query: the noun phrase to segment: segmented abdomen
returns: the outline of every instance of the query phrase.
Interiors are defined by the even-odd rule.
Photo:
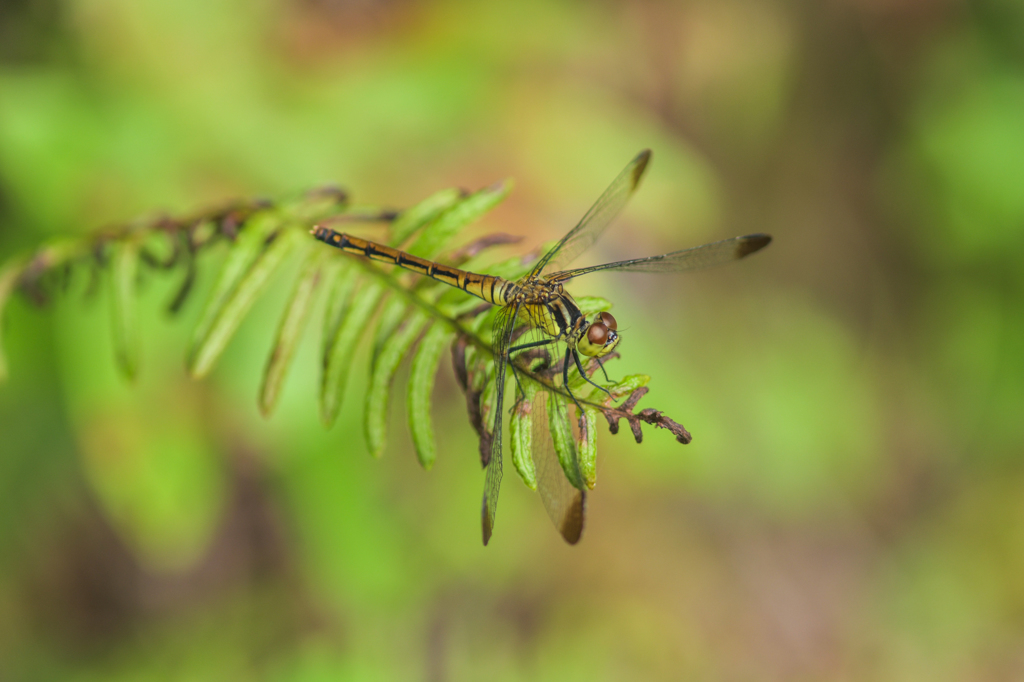
[[[341,233],[322,226],[317,226],[311,232],[316,239],[350,253],[365,256],[373,260],[394,264],[409,270],[463,290],[490,303],[498,305],[506,305],[511,283],[501,278],[473,273],[433,262],[387,246]]]

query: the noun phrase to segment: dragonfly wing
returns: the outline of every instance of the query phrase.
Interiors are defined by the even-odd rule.
[[[543,256],[530,273],[531,277],[536,277],[548,266],[567,265],[596,242],[603,232],[620,211],[637,188],[650,159],[651,150],[643,150],[624,169],[583,217],[580,222]]]
[[[549,276],[549,280],[563,282],[595,271],[610,270],[624,272],[664,273],[697,270],[717,266],[737,260],[760,250],[769,244],[772,238],[766,234],[753,234],[710,243],[700,246],[656,256],[622,261],[558,272]]]
[[[537,476],[537,489],[550,519],[567,543],[576,544],[581,537],[584,525],[586,493],[574,487],[567,478],[555,451],[549,420],[552,416],[559,418],[554,412],[550,416],[546,405],[549,399],[558,400],[546,391],[541,390],[536,392],[531,405],[532,429],[532,445],[531,452]]]
[[[508,357],[511,340],[519,307],[510,306],[501,310],[495,320],[492,332],[492,344],[495,365],[496,397],[490,459],[487,466],[482,507],[482,520],[483,542],[486,546],[492,534],[496,516],[496,510],[502,475],[502,425],[506,370],[508,363]]]

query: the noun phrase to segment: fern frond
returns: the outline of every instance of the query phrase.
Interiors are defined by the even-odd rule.
[[[372,343],[369,384],[365,396],[364,429],[369,452],[379,457],[386,448],[387,421],[395,377],[404,359],[412,358],[406,394],[409,428],[420,465],[429,470],[437,458],[430,404],[436,375],[447,350],[466,401],[468,418],[479,436],[481,464],[488,464],[497,394],[509,387],[496,385],[490,331],[497,310],[460,290],[394,268],[321,247],[306,234],[311,224],[326,222],[378,222],[388,224],[388,242],[423,258],[438,259],[514,281],[527,272],[538,254],[486,264],[491,248],[519,239],[494,233],[459,247],[451,244],[464,228],[484,215],[506,197],[512,184],[507,181],[470,193],[455,189],[442,190],[401,213],[351,206],[345,193],[331,188],[316,190],[283,202],[241,201],[216,210],[179,218],[164,217],[105,230],[83,239],[57,241],[0,267],[0,334],[4,304],[15,291],[44,304],[62,276],[75,269],[109,270],[116,363],[129,379],[137,373],[139,352],[135,309],[137,288],[142,271],[184,270],[181,286],[167,307],[179,311],[192,289],[197,253],[224,241],[230,246],[196,326],[187,355],[187,367],[193,378],[208,375],[276,271],[293,258],[302,262],[272,342],[258,397],[259,411],[269,417],[280,399],[296,350],[319,298],[326,296],[321,333],[319,410],[323,423],[330,428],[340,414],[357,347],[362,343]],[[509,431],[513,465],[526,486],[537,490],[537,473],[531,454],[533,397],[543,391],[552,441],[568,481],[581,490],[596,484],[596,436],[598,415],[604,415],[613,434],[625,419],[638,443],[642,438],[641,423],[669,429],[682,444],[692,439],[686,429],[653,408],[633,412],[647,390],[647,375],[632,375],[604,386],[611,395],[594,398],[595,389],[574,371],[569,386],[584,408],[577,410],[561,382],[563,358],[555,363],[548,353],[531,351],[515,362],[526,396],[512,405]],[[587,316],[610,309],[608,300],[581,296],[575,300]],[[0,342],[0,381],[8,369]],[[591,379],[599,364],[592,358],[584,368]]]

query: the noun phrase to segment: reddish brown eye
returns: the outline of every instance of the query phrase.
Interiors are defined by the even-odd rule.
[[[602,346],[606,343],[609,331],[607,326],[600,322],[595,322],[590,327],[587,334],[587,338],[591,344]]]
[[[617,330],[617,323],[614,317],[610,313],[606,312],[599,313],[600,322],[604,324],[608,329],[613,330]]]

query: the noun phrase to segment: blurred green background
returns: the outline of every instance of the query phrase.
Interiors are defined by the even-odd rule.
[[[492,546],[480,546],[479,504],[483,478],[461,395],[445,362],[434,394],[440,457],[428,474],[416,462],[396,399],[387,455],[374,461],[362,445],[360,382],[354,381],[341,421],[326,433],[316,417],[316,333],[310,333],[274,418],[258,417],[256,391],[288,286],[285,277],[254,310],[209,380],[188,381],[183,358],[202,297],[171,320],[162,311],[181,276],[148,278],[142,294],[143,358],[139,380],[129,386],[115,372],[106,297],[83,297],[84,279],[43,311],[16,297],[3,319],[12,377],[0,391],[0,680],[356,680],[389,679],[1014,680],[1024,676],[1024,6],[1019,0],[838,0],[822,3],[763,0],[489,2],[382,0],[5,0],[0,3],[0,260],[44,241],[163,210],[181,213],[236,197],[278,196],[328,182],[342,183],[361,202],[402,208],[445,186],[479,187],[512,175],[513,195],[475,229],[523,234],[522,252],[569,229],[638,149],[655,149],[646,182],[625,213],[581,264],[658,253],[748,232],[773,233],[771,248],[733,267],[687,276],[594,275],[572,290],[612,298],[624,339],[614,372],[654,375],[646,402],[687,425],[695,440],[684,449],[666,432],[647,431],[642,446],[601,429],[598,477],[583,542],[571,549],[553,531],[535,494],[507,474]],[[210,284],[220,255],[201,262],[200,283]]]

